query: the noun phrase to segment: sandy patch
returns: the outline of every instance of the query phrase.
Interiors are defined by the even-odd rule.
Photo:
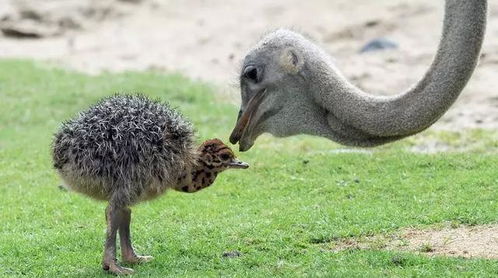
[[[422,230],[410,229],[403,230],[398,233],[388,236],[376,236],[361,238],[354,238],[342,239],[332,243],[332,250],[336,252],[353,249],[364,249],[385,250],[414,252],[434,256],[444,256],[470,258],[481,258],[498,259],[498,224],[490,225],[451,227],[447,227],[439,229],[426,229]]]
[[[312,0],[304,2],[297,0],[257,0],[249,1],[227,0],[187,0],[183,1],[161,0],[0,0],[0,27],[7,31],[0,38],[0,57],[24,57],[50,61],[89,73],[97,73],[103,70],[113,71],[154,69],[164,71],[179,71],[189,76],[218,84],[220,93],[229,96],[234,103],[238,102],[237,77],[240,63],[246,52],[265,33],[279,27],[290,27],[307,34],[334,56],[339,68],[357,85],[373,93],[386,95],[398,93],[420,78],[430,63],[438,42],[442,17],[442,1],[422,0],[418,1],[398,0],[369,1],[365,0]],[[481,63],[467,88],[457,102],[434,127],[454,130],[477,127],[498,129],[498,98],[495,81],[498,71],[498,2],[490,0],[490,19]],[[360,54],[359,50],[369,41],[376,38],[388,38],[398,45],[397,49]],[[31,39],[20,39],[15,30],[28,34]]]

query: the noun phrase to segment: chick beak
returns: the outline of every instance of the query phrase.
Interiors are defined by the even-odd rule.
[[[227,164],[228,166],[228,168],[237,169],[245,169],[249,168],[249,164],[246,163],[235,158],[234,158]]]

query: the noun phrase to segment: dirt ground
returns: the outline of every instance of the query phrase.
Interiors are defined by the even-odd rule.
[[[498,225],[482,225],[480,226],[473,226],[447,227],[436,229],[427,229],[423,230],[409,229],[401,231],[399,233],[389,236],[378,236],[354,239],[354,238],[341,240],[333,243],[332,251],[341,251],[351,249],[366,249],[404,251],[416,252],[432,256],[442,256],[472,258],[481,258],[498,259]]]
[[[323,46],[335,58],[339,68],[358,86],[376,94],[396,94],[420,78],[430,63],[439,39],[444,1],[420,0],[415,2],[406,0],[382,0],[378,1],[358,0],[312,0],[308,1],[288,0],[256,0],[248,1],[226,0],[187,0],[183,1],[157,0],[2,0],[0,6],[0,57],[23,57],[49,61],[89,73],[97,73],[103,70],[114,71],[154,69],[164,71],[178,71],[191,77],[218,84],[220,92],[235,103],[239,100],[237,88],[237,76],[243,55],[266,33],[280,27],[291,28],[304,33]],[[498,2],[490,1],[490,17],[481,62],[474,76],[458,101],[435,127],[455,130],[476,127],[498,129],[498,95],[495,83],[498,71]],[[371,40],[378,38],[386,38],[396,43],[399,48],[360,54],[359,49]]]

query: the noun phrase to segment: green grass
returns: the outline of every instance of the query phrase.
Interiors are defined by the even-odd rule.
[[[498,275],[498,262],[493,260],[446,258],[433,258],[422,255],[380,250],[350,250],[333,253],[330,244],[341,238],[391,233],[406,227],[425,227],[448,222],[469,225],[496,223],[498,219],[498,166],[496,132],[480,131],[457,133],[434,131],[368,152],[340,152],[342,147],[326,140],[304,136],[285,139],[261,138],[250,152],[241,154],[240,158],[252,164],[250,170],[226,172],[220,176],[214,186],[195,194],[169,192],[159,199],[134,207],[132,231],[138,252],[156,257],[152,263],[135,266],[136,277],[200,277],[213,276],[236,277],[346,277],[423,276],[428,277],[471,276],[490,277]],[[216,99],[213,89],[205,84],[194,83],[180,76],[151,73],[129,73],[89,76],[29,62],[2,60],[0,64],[0,277],[107,277],[100,267],[105,227],[104,204],[58,188],[60,181],[51,167],[50,150],[51,138],[59,124],[104,96],[120,92],[140,92],[169,101],[193,122],[198,131],[198,141],[215,136],[226,141],[236,115],[236,107]],[[406,152],[406,148],[428,139],[444,140],[447,144],[466,147],[464,152],[443,153],[429,155]],[[238,250],[243,256],[232,258],[222,257],[223,252]]]

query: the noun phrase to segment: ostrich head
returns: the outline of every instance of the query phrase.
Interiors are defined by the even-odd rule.
[[[244,151],[250,148],[258,136],[265,132],[269,132],[276,136],[288,136],[296,134],[306,129],[306,125],[300,124],[306,121],[306,117],[315,115],[316,108],[310,98],[307,72],[306,67],[315,62],[307,57],[306,52],[312,50],[319,53],[319,49],[298,34],[287,30],[278,30],[268,36],[255,47],[245,58],[240,77],[242,103],[236,125],[229,140],[234,144],[240,141],[240,150]]]

